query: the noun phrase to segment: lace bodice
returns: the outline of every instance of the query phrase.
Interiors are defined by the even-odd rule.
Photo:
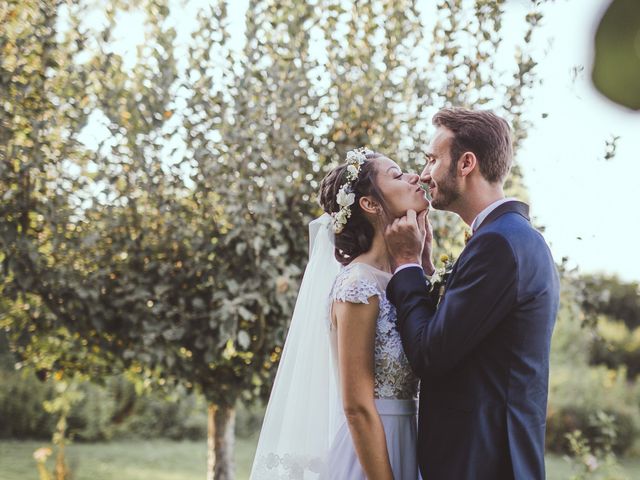
[[[375,379],[374,394],[375,398],[396,399],[411,399],[417,397],[418,385],[418,380],[411,370],[403,349],[396,323],[396,311],[394,306],[386,299],[385,288],[392,275],[362,263],[352,263],[341,270],[334,283],[330,296],[332,301],[359,303],[369,303],[369,298],[379,296],[379,312],[377,321],[374,348],[374,369]],[[331,331],[335,336],[335,326]]]

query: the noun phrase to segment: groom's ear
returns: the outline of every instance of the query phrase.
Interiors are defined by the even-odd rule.
[[[381,208],[379,203],[370,196],[364,196],[359,199],[359,204],[361,208],[365,213],[374,214],[374,215],[379,213]]]
[[[458,161],[458,171],[461,176],[466,176],[470,174],[477,166],[477,159],[474,153],[467,151],[462,154]]]

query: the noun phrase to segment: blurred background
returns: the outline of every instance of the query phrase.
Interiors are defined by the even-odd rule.
[[[562,304],[553,338],[547,434],[548,479],[640,479],[640,273],[638,191],[640,136],[640,5],[634,0],[381,0],[377,1],[171,0],[3,0],[0,9],[0,479],[176,480],[248,478],[259,429],[307,257],[307,223],[321,213],[316,200],[319,181],[350,149],[364,145],[387,154],[407,170],[420,171],[433,128],[429,119],[440,108],[453,105],[493,109],[512,123],[516,149],[515,165],[507,185],[508,194],[530,202],[535,223],[549,241],[562,277]],[[458,256],[463,246],[464,226],[455,215],[433,212],[437,252]]]

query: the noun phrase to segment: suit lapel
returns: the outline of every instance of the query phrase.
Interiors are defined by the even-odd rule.
[[[530,221],[529,212],[529,205],[523,202],[517,201],[509,201],[500,205],[492,211],[489,214],[478,227],[472,236],[476,234],[479,229],[491,223],[504,214],[514,212],[512,213],[517,213],[524,217],[528,221]],[[447,279],[447,285],[457,271],[458,261],[462,253],[455,262],[450,275]]]
[[[524,217],[528,221],[530,221],[529,214],[529,207],[526,203],[518,201],[509,201],[500,205],[492,211],[489,214],[478,227],[474,233],[474,235],[481,228],[491,223],[504,214],[514,212],[512,213],[517,213]]]

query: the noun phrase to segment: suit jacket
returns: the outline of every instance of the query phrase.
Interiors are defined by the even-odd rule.
[[[399,330],[405,351],[413,370],[421,379],[419,410],[418,451],[421,473],[428,480],[491,480],[514,479],[545,479],[544,455],[550,343],[559,303],[559,277],[549,249],[540,233],[530,225],[527,204],[513,201],[502,204],[489,214],[465,247],[449,277],[445,293],[438,308],[428,293],[428,282],[421,268],[406,268],[393,276],[387,288],[387,296],[397,309]]]

